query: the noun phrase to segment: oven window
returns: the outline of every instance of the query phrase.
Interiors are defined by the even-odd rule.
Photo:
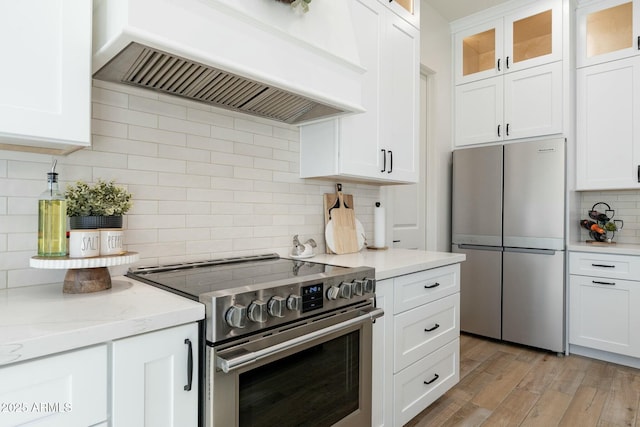
[[[239,426],[259,427],[310,426],[316,427],[331,426],[359,408],[360,332],[356,331],[239,375],[240,377],[239,408]]]

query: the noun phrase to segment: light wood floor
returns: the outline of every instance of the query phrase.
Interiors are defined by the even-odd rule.
[[[462,334],[461,339],[461,382],[406,425],[413,427],[436,426],[538,426],[542,427],[559,426],[640,426],[639,404],[640,400],[640,370],[573,355],[559,358],[556,354]]]

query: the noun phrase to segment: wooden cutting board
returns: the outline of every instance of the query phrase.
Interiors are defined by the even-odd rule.
[[[325,215],[329,215],[329,220],[327,224],[327,233],[332,233],[333,239],[333,251],[337,254],[341,254],[358,252],[359,248],[356,229],[355,212],[352,206],[352,200],[350,206],[348,202],[345,202],[345,198],[341,190],[341,185],[337,184],[337,188],[335,196],[336,202],[332,204],[325,205]],[[331,254],[331,250],[327,244],[327,251]]]

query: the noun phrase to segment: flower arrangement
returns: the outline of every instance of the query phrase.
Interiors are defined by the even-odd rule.
[[[92,186],[82,181],[78,181],[73,185],[68,185],[65,192],[65,196],[67,203],[67,216],[72,217],[95,216],[122,216],[132,207],[131,195],[126,189],[116,186],[113,180],[108,182],[99,179],[96,184]]]

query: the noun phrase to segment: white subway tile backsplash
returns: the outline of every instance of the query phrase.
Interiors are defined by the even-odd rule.
[[[93,153],[98,153],[103,156],[106,153],[117,153],[146,156],[158,156],[158,144],[146,142],[138,141],[134,144],[129,140],[124,138],[106,137],[107,136],[94,135],[92,139],[92,147],[93,151],[82,150],[82,151],[73,153],[73,154],[86,152]]]
[[[128,139],[133,141],[144,141],[157,143],[167,145],[182,147],[186,146],[187,142],[187,135],[183,133],[145,127],[132,125],[128,125]]]
[[[170,117],[158,116],[158,128],[160,129],[189,134],[203,136],[211,136],[211,127],[208,125]]]
[[[97,135],[114,137],[121,138],[126,138],[128,134],[128,125],[124,123],[120,123],[102,120],[93,118],[91,122],[91,130],[94,137]]]
[[[187,107],[148,98],[131,95],[129,98],[129,109],[139,111],[177,118],[180,119],[187,119]]]
[[[267,147],[276,150],[283,150],[288,151],[288,147],[290,141],[284,138],[280,137],[269,136],[263,135],[254,135],[254,145],[259,146]]]
[[[133,194],[133,207],[124,218],[126,249],[140,253],[139,265],[147,265],[270,252],[288,252],[294,234],[316,239],[320,251],[324,250],[324,217],[322,211],[322,194],[335,192],[333,181],[299,179],[299,132],[297,127],[214,108],[207,105],[122,85],[95,81],[93,90],[92,147],[63,156],[7,151],[0,151],[0,288],[62,282],[65,270],[42,270],[30,268],[27,261],[35,254],[37,243],[37,198],[46,186],[46,175],[54,158],[58,160],[61,187],[80,179],[89,182],[112,179]],[[372,210],[359,205],[370,204],[380,196],[378,186],[345,185],[345,192],[355,195],[358,219],[366,221],[365,229],[372,228]],[[640,197],[631,198],[618,208],[625,217],[640,217]],[[640,221],[636,218],[625,231],[630,234]],[[123,274],[128,266],[111,269],[112,274]]]
[[[33,233],[8,233],[6,239],[6,250],[11,251],[29,251],[30,254],[35,254],[37,250],[38,245],[37,240],[37,236],[34,236]]]
[[[38,210],[38,197],[13,197],[8,200],[7,211],[7,215],[32,215],[37,214]]]
[[[164,214],[186,214],[192,215],[196,214],[201,215],[207,215],[211,213],[211,203],[208,201],[203,201],[199,202],[195,201],[162,201],[158,202],[157,213]]]
[[[217,127],[215,126],[211,128],[211,135],[213,138],[236,142],[249,143],[253,143],[254,135],[251,133],[244,132],[234,129],[230,129],[222,127]]]
[[[234,127],[239,131],[269,136],[273,136],[273,126],[268,124],[260,123],[259,121],[240,118],[236,118],[235,121]]]
[[[127,108],[129,101],[129,95],[125,93],[115,91],[99,87],[93,87],[91,93],[92,101],[95,103],[104,104],[118,107]]]
[[[158,127],[158,116],[152,114],[130,110],[123,108],[94,103],[92,111],[92,117],[98,119],[105,120],[109,120],[117,122],[155,128]]]
[[[191,121],[208,124],[214,126],[224,127],[229,128],[233,128],[234,124],[234,118],[230,116],[211,111],[207,111],[196,109],[189,108],[187,111],[187,119]]]

